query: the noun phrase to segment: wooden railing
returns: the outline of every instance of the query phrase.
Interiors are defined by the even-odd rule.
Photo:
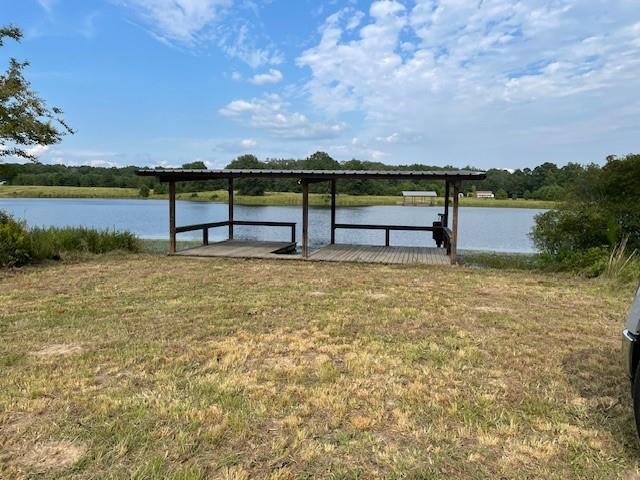
[[[441,226],[421,226],[399,225],[384,225],[362,224],[354,224],[336,223],[334,226],[335,229],[350,229],[373,230],[385,230],[385,246],[390,246],[390,231],[420,231],[431,232],[442,231],[444,244],[445,248],[447,248],[447,252],[450,252],[450,248],[451,230]]]
[[[175,232],[176,234],[185,232],[201,230],[203,231],[203,245],[208,245],[209,241],[208,234],[208,230],[212,228],[235,226],[257,226],[280,227],[286,227],[291,229],[291,242],[296,243],[296,222],[257,221],[234,220],[232,221],[223,221],[190,225],[178,227],[176,227]]]

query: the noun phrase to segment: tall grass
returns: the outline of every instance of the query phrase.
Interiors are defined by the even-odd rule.
[[[632,270],[640,270],[640,266],[636,249],[628,253],[628,235],[615,245],[610,254],[605,268],[603,272],[604,277],[612,279],[621,279],[633,274]]]
[[[142,246],[139,240],[133,233],[126,231],[99,230],[82,227],[68,227],[62,228],[51,227],[47,228],[31,228],[30,232],[33,256],[38,259],[59,258],[64,252],[79,252],[99,254],[117,250],[123,250],[135,252],[141,251]]]
[[[8,214],[0,210],[0,266],[9,267],[19,266],[36,261],[51,259],[60,259],[64,254],[78,252],[100,254],[115,250],[123,250],[133,252],[142,251],[142,243],[133,233],[125,231],[99,230],[81,227],[50,228],[30,228],[22,221],[17,221]]]

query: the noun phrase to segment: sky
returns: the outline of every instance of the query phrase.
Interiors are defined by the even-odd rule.
[[[212,168],[221,168],[238,155],[251,153],[261,158],[303,158],[320,149],[340,161],[356,158],[393,164],[468,165],[480,168],[524,168],[548,162],[603,163],[607,155],[640,152],[640,0],[328,0],[0,0],[0,24],[15,24],[25,32],[22,43],[8,42],[0,50],[0,69],[5,70],[9,57],[31,61],[26,74],[34,88],[49,104],[63,108],[66,120],[77,132],[53,147],[34,147],[42,162],[97,165],[176,166],[199,159]]]

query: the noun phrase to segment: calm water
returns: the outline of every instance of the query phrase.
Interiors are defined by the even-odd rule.
[[[144,239],[168,239],[168,202],[161,200],[101,199],[0,199],[0,208],[26,220],[30,226],[82,226],[133,231]],[[510,208],[460,208],[460,239],[459,248],[508,252],[531,252],[536,251],[528,236],[534,221],[534,216],[544,210]],[[337,209],[337,223],[417,225],[429,225],[437,219],[437,213],[442,212],[442,207],[413,206],[373,206],[369,207],[341,207]],[[227,204],[179,201],[177,205],[177,226],[227,220]],[[294,206],[237,206],[234,211],[236,220],[295,221],[298,225],[297,239],[301,238],[301,208]],[[326,208],[310,208],[310,245],[317,246],[330,242],[330,211]],[[235,226],[235,238],[271,240],[289,240],[290,228],[281,228]],[[344,243],[384,245],[384,231],[348,230],[336,230],[337,242]],[[430,232],[391,232],[391,245],[422,246],[434,246]],[[210,229],[211,241],[226,238],[226,228]],[[200,239],[202,232],[190,232],[178,235],[178,239]]]

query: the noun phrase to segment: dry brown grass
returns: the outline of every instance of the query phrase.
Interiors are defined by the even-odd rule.
[[[602,283],[557,275],[448,268],[175,258],[147,255],[117,257],[113,254],[81,262],[36,267],[0,276],[0,478],[20,478],[39,474],[45,478],[519,478],[635,478],[640,458],[632,422],[629,391],[620,362],[620,329],[631,292],[614,290]],[[75,457],[59,453],[64,445]]]

